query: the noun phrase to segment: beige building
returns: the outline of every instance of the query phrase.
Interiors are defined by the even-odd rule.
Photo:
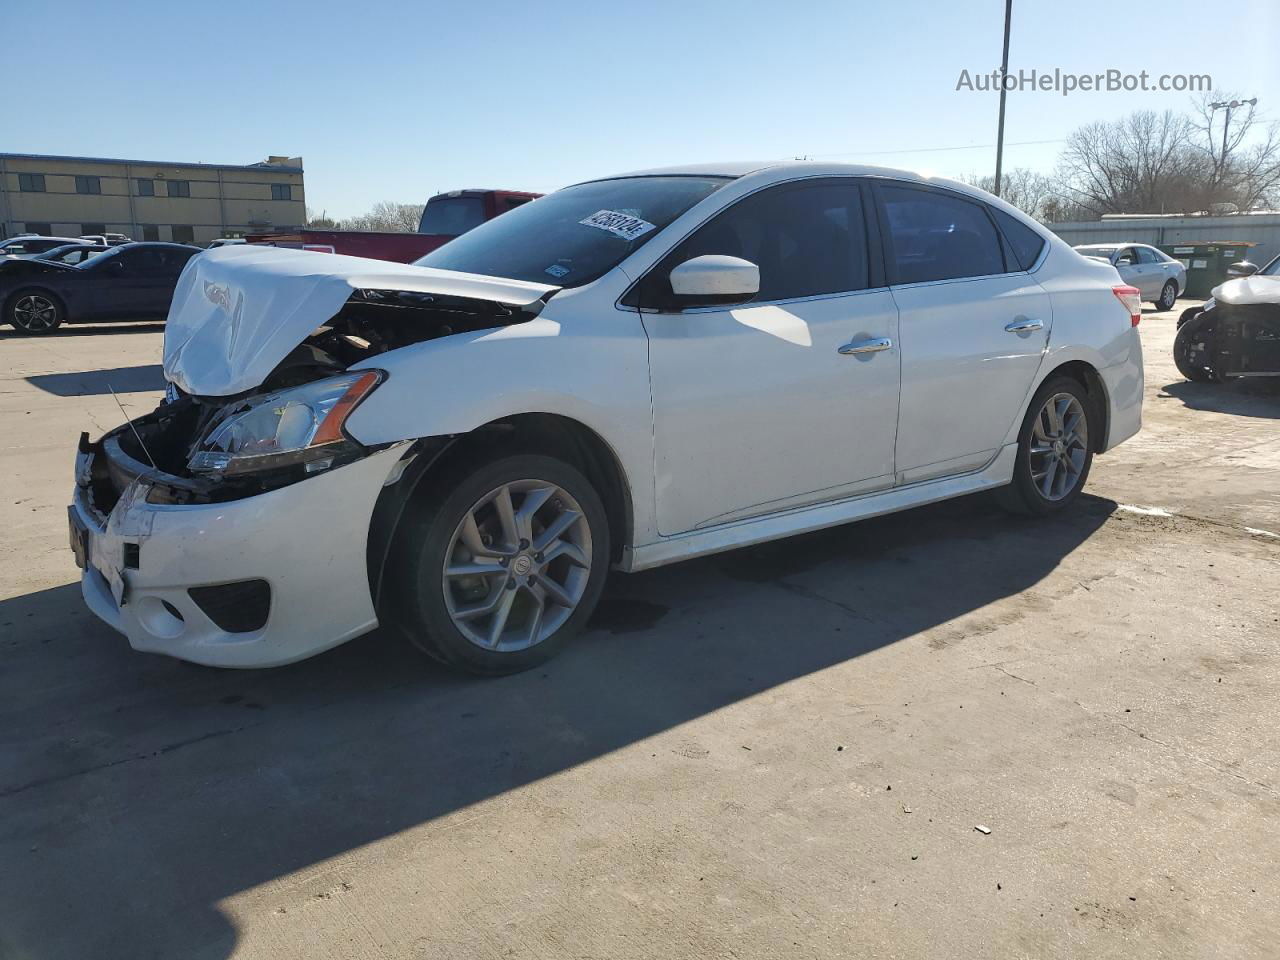
[[[0,240],[23,232],[76,237],[87,234],[122,233],[133,239],[171,241],[204,245],[214,239],[274,229],[293,230],[306,224],[302,159],[274,156],[263,162],[246,165],[153,162],[97,158],[0,153]]]

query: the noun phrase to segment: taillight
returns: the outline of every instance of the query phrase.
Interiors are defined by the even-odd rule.
[[[1112,288],[1114,294],[1120,301],[1130,315],[1131,326],[1135,327],[1139,325],[1141,318],[1141,298],[1139,289],[1130,285],[1117,285]]]

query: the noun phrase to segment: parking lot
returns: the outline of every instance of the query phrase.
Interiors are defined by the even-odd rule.
[[[160,327],[69,327],[44,340],[0,333],[0,463],[9,482],[0,505],[6,558],[0,580],[0,957],[461,957],[1274,957],[1279,940],[1280,706],[1280,385],[1262,381],[1209,386],[1182,381],[1169,354],[1181,304],[1143,317],[1147,380],[1144,432],[1096,462],[1085,496],[1068,516],[1047,522],[1013,519],[980,496],[613,580],[589,634],[547,668],[495,681],[456,677],[377,632],[299,665],[264,672],[221,672],[136,653],[84,609],[65,529],[74,445],[81,429],[99,433],[124,419],[151,409],[160,395]]]

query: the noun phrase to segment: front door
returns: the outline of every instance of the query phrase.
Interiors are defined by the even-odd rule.
[[[751,301],[739,305],[682,307],[669,301],[643,316],[649,340],[654,420],[656,493],[659,530],[664,536],[891,486],[899,383],[898,313],[888,289],[873,282],[868,251],[863,189],[855,178],[804,181],[771,188],[741,200],[711,220],[657,264],[640,288],[660,289],[674,266],[707,253],[745,258],[760,267],[761,290]]]
[[[1046,349],[1051,321],[1049,295],[1016,263],[1005,264],[1014,251],[1004,250],[992,218],[982,203],[946,190],[894,184],[877,185],[884,231],[886,265],[899,313],[902,377],[896,462],[899,483],[905,484],[977,470],[993,458],[1021,411]]]

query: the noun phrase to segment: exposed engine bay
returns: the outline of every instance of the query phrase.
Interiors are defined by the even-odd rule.
[[[1227,378],[1246,377],[1280,377],[1280,303],[1228,303],[1211,301],[1208,305],[1180,325],[1174,347],[1174,358],[1180,372],[1190,380],[1201,382],[1220,382]]]
[[[84,434],[80,452],[90,454],[93,476],[80,478],[90,491],[95,508],[107,515],[128,485],[140,477],[147,477],[149,503],[206,503],[237,499],[289,485],[319,471],[341,466],[372,452],[344,434],[307,449],[316,455],[290,458],[277,456],[264,467],[242,472],[192,469],[200,448],[221,425],[278,397],[284,399],[301,386],[347,374],[354,377],[367,371],[349,369],[391,350],[456,334],[489,330],[530,320],[537,315],[545,301],[524,306],[466,297],[420,292],[356,288],[336,315],[310,333],[281,359],[258,387],[230,396],[191,396],[171,385],[165,400],[156,410],[123,425],[92,444]]]

